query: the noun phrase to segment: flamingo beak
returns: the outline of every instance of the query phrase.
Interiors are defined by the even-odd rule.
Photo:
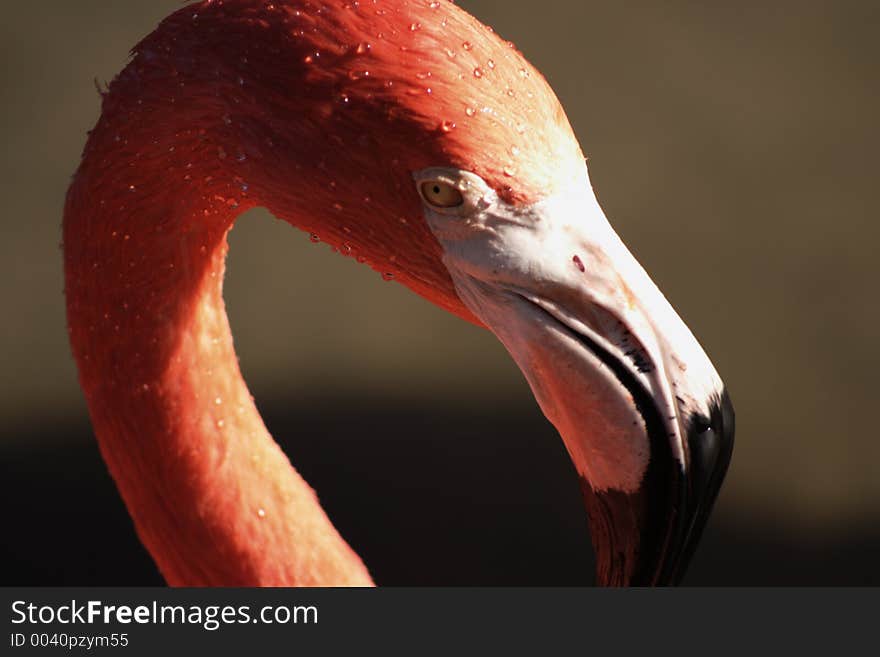
[[[521,316],[527,316],[532,334],[524,340],[506,333],[502,339],[528,378],[540,406],[562,435],[580,477],[597,563],[597,583],[608,586],[676,585],[680,582],[701,535],[727,469],[733,446],[734,414],[729,396],[720,384],[706,395],[704,387],[690,383],[687,371],[701,371],[692,360],[686,364],[677,357],[676,345],[659,332],[646,309],[665,301],[654,286],[616,307],[607,296],[600,300],[587,289],[563,288],[538,294],[518,290],[513,304],[522,303]],[[625,290],[627,285],[610,259],[594,276]]]
[[[733,448],[734,414],[730,398],[696,341],[628,252],[599,249],[595,239],[587,250],[596,268],[589,276],[584,265],[584,283],[544,283],[535,291],[516,289],[514,303],[526,306],[516,312],[528,322],[515,338],[504,328],[498,333],[526,375],[542,409],[561,434],[579,474],[597,562],[597,583],[608,586],[674,585],[680,583],[702,533],[729,464]]]
[[[485,190],[464,223],[453,223],[448,215],[427,214],[428,222],[444,249],[444,260],[462,301],[496,334],[522,370],[544,414],[559,431],[581,480],[597,563],[597,584],[612,586],[674,585],[680,582],[701,535],[727,469],[733,447],[734,415],[729,396],[702,348],[606,220],[588,184],[526,208],[511,208]]]

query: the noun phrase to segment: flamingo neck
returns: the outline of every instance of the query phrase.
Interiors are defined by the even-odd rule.
[[[67,309],[71,343],[100,449],[133,519],[138,535],[171,585],[371,585],[364,565],[331,525],[311,489],[290,464],[265,427],[239,371],[221,293],[228,232],[237,214],[265,200],[248,197],[248,184],[229,164],[238,158],[217,146],[225,126],[200,128],[161,106],[128,99],[118,90],[105,98],[103,114],[90,138],[67,199],[63,226]],[[259,180],[258,169],[244,167],[249,179]],[[188,105],[191,116],[200,116],[196,100]]]

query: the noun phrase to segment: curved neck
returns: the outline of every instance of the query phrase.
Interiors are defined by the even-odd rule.
[[[234,143],[233,134],[214,106],[222,94],[188,92],[185,117],[173,104],[142,102],[143,94],[125,92],[143,82],[134,63],[114,83],[68,195],[63,223],[67,310],[71,343],[100,449],[135,523],[136,531],[171,585],[371,585],[363,564],[331,525],[314,495],[267,432],[239,371],[222,297],[226,236],[237,214],[266,200],[252,197],[249,182],[261,179],[260,168],[221,144]],[[208,111],[219,119],[213,124],[203,119]]]

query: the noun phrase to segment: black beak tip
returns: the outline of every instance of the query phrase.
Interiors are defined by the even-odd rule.
[[[694,415],[685,422],[688,457],[686,469],[674,458],[661,434],[656,437],[650,466],[640,489],[632,494],[615,491],[594,491],[586,480],[581,480],[597,562],[597,584],[604,586],[666,586],[680,583],[699,541],[725,476],[732,454],[734,438],[734,414],[729,395],[723,391],[709,403],[709,417]]]
[[[710,402],[709,417],[692,416],[687,425],[687,435],[689,460],[686,477],[686,498],[679,526],[678,555],[673,554],[672,567],[666,582],[660,583],[679,584],[698,544],[723,482],[731,459],[734,445],[735,419],[733,406],[728,392],[724,390]]]
[[[695,416],[690,419],[687,429],[688,448],[690,457],[688,472],[690,483],[690,492],[696,502],[712,504],[725,475],[732,453],[734,437],[734,411],[729,395],[726,390],[710,403],[710,417]]]

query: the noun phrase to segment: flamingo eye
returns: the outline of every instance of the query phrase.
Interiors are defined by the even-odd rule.
[[[434,180],[424,182],[419,186],[419,190],[422,197],[429,205],[440,208],[451,208],[459,206],[464,203],[464,198],[460,190],[451,184],[443,181]]]

